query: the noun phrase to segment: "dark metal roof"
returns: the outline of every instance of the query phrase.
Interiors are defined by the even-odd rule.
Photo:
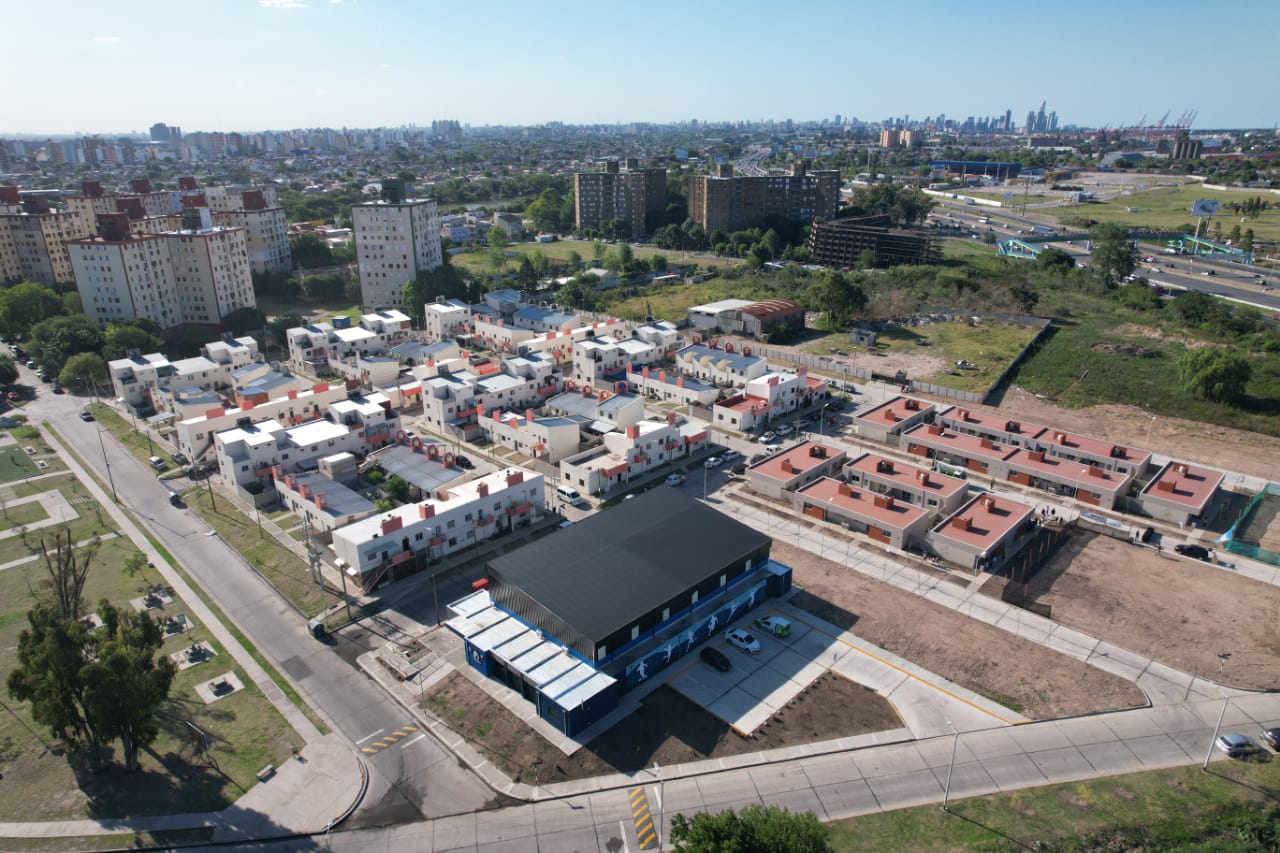
[[[489,562],[489,574],[500,583],[519,588],[531,599],[588,638],[600,641],[768,543],[770,538],[676,490],[660,486]]]

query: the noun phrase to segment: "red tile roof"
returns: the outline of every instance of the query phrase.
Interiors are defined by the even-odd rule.
[[[847,514],[856,516],[865,521],[869,521],[880,527],[904,530],[926,515],[925,509],[847,484],[829,477],[824,477],[798,491],[816,504],[829,505]]]

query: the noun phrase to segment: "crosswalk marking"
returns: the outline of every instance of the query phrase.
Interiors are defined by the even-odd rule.
[[[629,797],[635,831],[640,850],[646,850],[657,849],[657,838],[645,788],[641,786],[630,790]]]
[[[361,751],[366,754],[376,754],[396,743],[410,737],[413,733],[419,732],[419,727],[415,725],[405,725],[395,729],[391,734],[381,734],[381,730],[358,741],[357,745],[365,741],[377,737],[366,746],[361,747]],[[425,737],[424,734],[417,737]]]

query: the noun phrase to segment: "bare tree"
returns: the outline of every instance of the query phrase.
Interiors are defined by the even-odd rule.
[[[44,540],[40,540],[40,548],[48,576],[43,586],[49,591],[53,606],[63,619],[70,621],[78,621],[83,611],[83,593],[91,563],[96,556],[100,543],[96,536],[90,545],[77,551],[73,543],[70,529],[54,533],[54,550],[50,552]]]

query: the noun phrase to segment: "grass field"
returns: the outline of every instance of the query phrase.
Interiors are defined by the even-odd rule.
[[[567,264],[571,252],[576,251],[584,264],[590,265],[595,258],[594,244],[590,241],[568,239],[550,243],[512,243],[506,249],[507,253],[529,254],[536,252],[542,253],[554,267],[558,264]],[[702,269],[716,268],[725,269],[741,263],[741,259],[717,257],[709,253],[685,252],[678,250],[663,250],[650,245],[637,247],[633,245],[632,252],[637,259],[647,259],[656,254],[664,255],[671,266],[696,263]],[[492,268],[488,263],[487,249],[482,248],[474,252],[465,252],[450,256],[452,264],[473,273],[492,273]],[[507,273],[513,271],[519,261],[519,257],[508,257]],[[603,244],[605,252],[618,250],[618,245]]]
[[[682,284],[650,286],[637,295],[613,301],[606,309],[609,313],[622,319],[641,320],[648,315],[678,321],[686,317],[688,308],[693,306],[728,298],[755,298],[768,296],[766,289],[751,277],[736,280],[717,278],[695,284]]]
[[[40,820],[216,810],[230,803],[255,782],[255,774],[264,764],[284,761],[301,742],[262,694],[235,666],[204,625],[194,624],[189,633],[170,636],[161,653],[176,653],[196,640],[211,644],[219,656],[178,674],[168,702],[161,708],[161,736],[142,756],[142,771],[129,775],[114,766],[99,774],[71,762],[52,743],[48,731],[32,720],[26,703],[8,702],[10,713],[0,716],[0,767],[6,784],[0,786],[0,812],[15,820]],[[123,608],[161,578],[154,568],[132,577],[123,572],[123,563],[135,548],[125,539],[104,540],[91,566],[83,599],[91,610],[102,597]],[[39,561],[0,572],[0,666],[5,677],[14,664],[18,636],[26,625],[26,614],[39,592],[45,569]],[[234,669],[247,688],[208,706],[194,693],[194,684]],[[188,720],[208,733],[210,756],[197,756],[188,735]],[[189,613],[185,602],[178,599],[152,615],[161,618]]]
[[[5,502],[47,491],[58,491],[79,516],[55,527],[46,527],[0,540],[0,564],[39,554],[41,540],[47,540],[52,547],[54,530],[70,530],[73,542],[83,542],[110,531],[111,527],[101,514],[99,505],[76,478],[68,472],[61,476],[0,487],[0,496]],[[40,508],[39,503],[23,504],[6,511],[13,516],[31,507]]]
[[[944,359],[949,366],[963,359],[976,365],[975,369],[949,370],[931,376],[919,377],[924,381],[964,391],[979,391],[987,389],[1036,334],[1036,328],[1014,323],[989,321],[973,327],[963,322],[948,322],[909,328],[895,327],[880,333],[877,340],[879,349],[921,351]],[[922,347],[916,339],[926,340],[927,346]]]
[[[11,445],[0,452],[0,482],[11,482],[24,479],[41,473],[39,469],[24,450],[22,446]]]
[[[1274,761],[1217,763],[1209,774],[1190,767],[1111,777],[950,802],[951,815],[932,804],[831,823],[833,848],[839,851],[997,851],[1043,849],[1058,851],[1111,850],[1275,850],[1276,792],[1280,785],[1280,766]],[[1246,843],[1253,833],[1270,831],[1270,842]]]
[[[1256,217],[1250,217],[1248,222],[1240,223],[1240,216],[1233,214],[1227,206],[1233,202],[1243,202],[1248,196],[1262,193],[1234,192],[1208,190],[1197,184],[1174,187],[1159,187],[1140,191],[1108,201],[1071,207],[1061,215],[1084,216],[1103,222],[1114,221],[1130,226],[1145,226],[1163,228],[1173,228],[1196,222],[1190,211],[1195,200],[1218,200],[1221,204],[1218,215],[1214,221],[1221,223],[1224,233],[1229,233],[1234,225],[1239,224],[1242,230],[1252,228],[1257,241],[1280,241],[1280,199],[1268,194],[1261,194],[1272,202],[1273,208]],[[1131,207],[1140,209],[1137,213],[1125,212]],[[1205,227],[1211,227],[1207,221]]]

